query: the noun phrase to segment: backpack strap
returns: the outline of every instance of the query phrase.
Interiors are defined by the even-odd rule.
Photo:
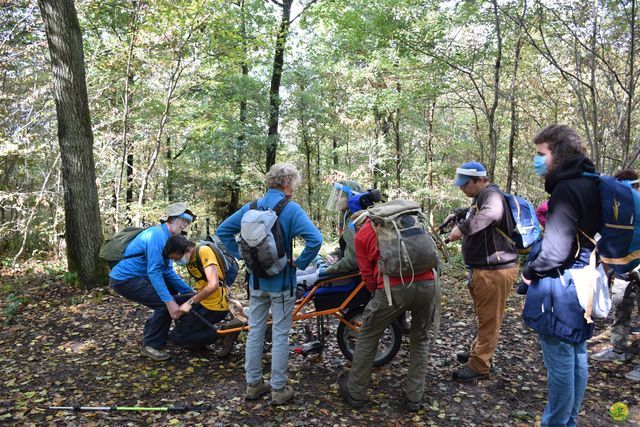
[[[273,210],[276,215],[279,219],[280,214],[283,208],[288,204],[289,198],[285,197],[277,203]],[[290,296],[293,296],[293,291],[294,285],[293,274],[290,274]],[[291,261],[293,258],[293,238],[290,243],[289,250],[289,257]]]
[[[199,251],[202,246],[203,246],[203,243],[198,243],[195,248],[195,257],[194,264],[196,268],[197,268],[201,275],[201,279],[206,279],[206,274],[200,258]],[[194,275],[190,273],[194,279],[199,280]],[[205,244],[204,244],[205,246],[209,246]]]
[[[252,275],[253,279],[253,283],[254,289],[259,290],[259,273],[254,271]],[[258,208],[257,202],[258,200],[256,199],[251,202],[249,206],[250,211],[251,210],[257,210]],[[250,290],[249,276],[248,274],[246,278],[247,292],[248,297],[250,295],[249,288]],[[254,250],[253,247],[252,250]]]
[[[273,209],[274,212],[279,218],[280,214],[280,213],[284,207],[288,204],[289,200],[287,197],[286,197],[279,201]]]

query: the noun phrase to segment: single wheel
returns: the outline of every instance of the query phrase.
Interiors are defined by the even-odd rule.
[[[399,325],[394,320],[385,330],[379,342],[378,351],[375,357],[373,366],[381,366],[387,363],[393,359],[400,348],[402,337]],[[337,329],[337,339],[339,347],[344,356],[350,361],[352,361],[358,334],[341,321]],[[359,328],[362,322],[362,315],[364,311],[364,306],[349,309],[349,311],[344,318]]]

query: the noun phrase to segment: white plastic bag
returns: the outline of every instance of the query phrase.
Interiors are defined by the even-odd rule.
[[[585,310],[585,316],[604,319],[608,316],[611,306],[611,298],[608,283],[607,276],[601,264],[596,268],[591,268],[591,264],[581,269],[573,269],[569,270],[574,282],[581,307]]]

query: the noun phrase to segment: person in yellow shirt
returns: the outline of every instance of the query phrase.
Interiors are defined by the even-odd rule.
[[[210,247],[204,244],[197,245],[181,235],[169,237],[162,254],[168,258],[172,259],[179,265],[186,265],[188,272],[195,280],[195,286],[197,293],[191,298],[179,306],[179,311],[185,314],[176,323],[168,338],[176,345],[181,346],[203,347],[212,344],[221,337],[218,333],[192,312],[196,311],[212,325],[224,320],[229,312],[227,297],[228,290],[224,283],[224,273],[214,252]],[[237,334],[224,334],[223,347],[217,354],[223,357],[230,353]]]

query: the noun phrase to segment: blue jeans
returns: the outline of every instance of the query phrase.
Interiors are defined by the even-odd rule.
[[[551,335],[540,335],[540,339],[545,365],[547,369],[548,400],[541,419],[541,426],[575,426],[581,403],[583,399],[588,379],[588,370],[586,341],[574,344]]]
[[[276,292],[269,292],[252,289],[250,295],[249,329],[245,352],[245,367],[247,384],[254,384],[263,380],[262,373],[262,358],[265,332],[267,328],[269,310],[271,307],[272,317],[272,356],[270,385],[275,389],[280,389],[286,386],[288,379],[289,333],[291,325],[293,308],[296,300],[295,295],[290,297],[290,291]]]
[[[156,349],[161,349],[165,347],[172,319],[166,307],[149,281],[144,278],[135,278],[123,281],[110,279],[110,286],[118,294],[131,301],[141,304],[154,310],[152,315],[145,322],[143,338],[143,345],[152,347]],[[188,300],[192,294],[185,294],[183,295],[173,295],[175,300],[178,305]]]
[[[196,311],[201,315],[212,325],[222,321],[227,315],[229,311],[216,311],[210,310],[200,305],[193,306],[189,313],[183,316],[177,321],[175,326],[169,335],[169,339],[177,346],[205,346],[213,343],[220,337],[214,329],[207,325],[198,317],[192,312]]]

